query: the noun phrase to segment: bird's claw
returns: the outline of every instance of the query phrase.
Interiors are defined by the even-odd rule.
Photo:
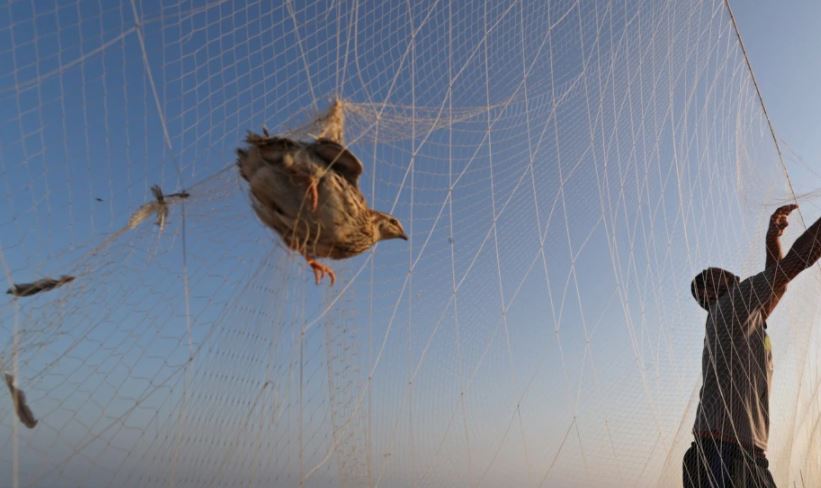
[[[311,204],[311,211],[316,212],[318,205],[318,182],[312,179],[308,187],[306,196],[310,195],[311,201],[310,206]]]
[[[329,286],[333,286],[335,282],[336,277],[334,271],[329,267],[312,259],[309,259],[308,262],[312,269],[315,277],[316,284],[319,285],[326,274],[328,275],[330,282]]]

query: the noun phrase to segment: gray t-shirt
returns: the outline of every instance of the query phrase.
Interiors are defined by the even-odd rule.
[[[767,448],[769,425],[769,394],[773,370],[770,338],[766,335],[765,308],[773,296],[773,268],[742,281],[718,300],[710,307],[706,324],[704,347],[702,359],[702,385],[693,433],[713,435],[727,441],[732,441],[749,448],[754,446],[763,449]]]

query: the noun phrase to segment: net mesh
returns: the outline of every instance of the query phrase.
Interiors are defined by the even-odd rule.
[[[0,302],[0,365],[13,375],[39,422],[33,430],[21,428],[10,399],[0,401],[0,474],[11,486],[677,486],[698,403],[705,314],[690,297],[689,279],[707,265],[719,265],[746,277],[763,269],[765,228],[774,206],[794,199],[723,1],[382,2],[132,1],[14,1],[0,9],[0,104],[0,265],[9,284],[68,274],[76,280],[50,292]],[[366,165],[360,185],[371,206],[397,215],[411,239],[380,244],[372,252],[333,265],[339,280],[333,288],[317,287],[302,258],[291,253],[255,218],[232,158],[247,131],[264,128],[294,137],[327,136],[343,141]],[[776,481],[783,486],[821,485],[821,351],[818,268],[799,275],[769,321],[775,362],[768,455]],[[154,214],[129,227],[129,217],[153,199],[154,183],[168,194],[185,190],[190,196],[169,201],[162,227]],[[804,228],[796,214],[783,240],[789,244]],[[813,219],[818,205],[802,208]]]

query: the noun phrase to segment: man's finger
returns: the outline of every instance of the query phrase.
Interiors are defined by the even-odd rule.
[[[794,204],[787,204],[789,205],[784,205],[780,207],[775,210],[774,215],[787,215],[793,211],[794,210],[798,208],[798,205]]]

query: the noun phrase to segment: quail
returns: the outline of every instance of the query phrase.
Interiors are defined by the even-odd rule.
[[[393,238],[408,239],[400,222],[392,215],[369,208],[357,182],[363,170],[363,164],[348,150],[336,142],[323,138],[307,141],[271,136],[265,130],[263,136],[250,132],[246,139],[247,147],[237,149],[237,163],[241,176],[249,183],[252,205],[259,219],[278,234],[288,248],[300,253],[312,268],[318,285],[327,274],[332,286],[336,279],[334,271],[328,266],[317,261],[318,258],[343,259],[358,255],[366,251],[379,241]]]

